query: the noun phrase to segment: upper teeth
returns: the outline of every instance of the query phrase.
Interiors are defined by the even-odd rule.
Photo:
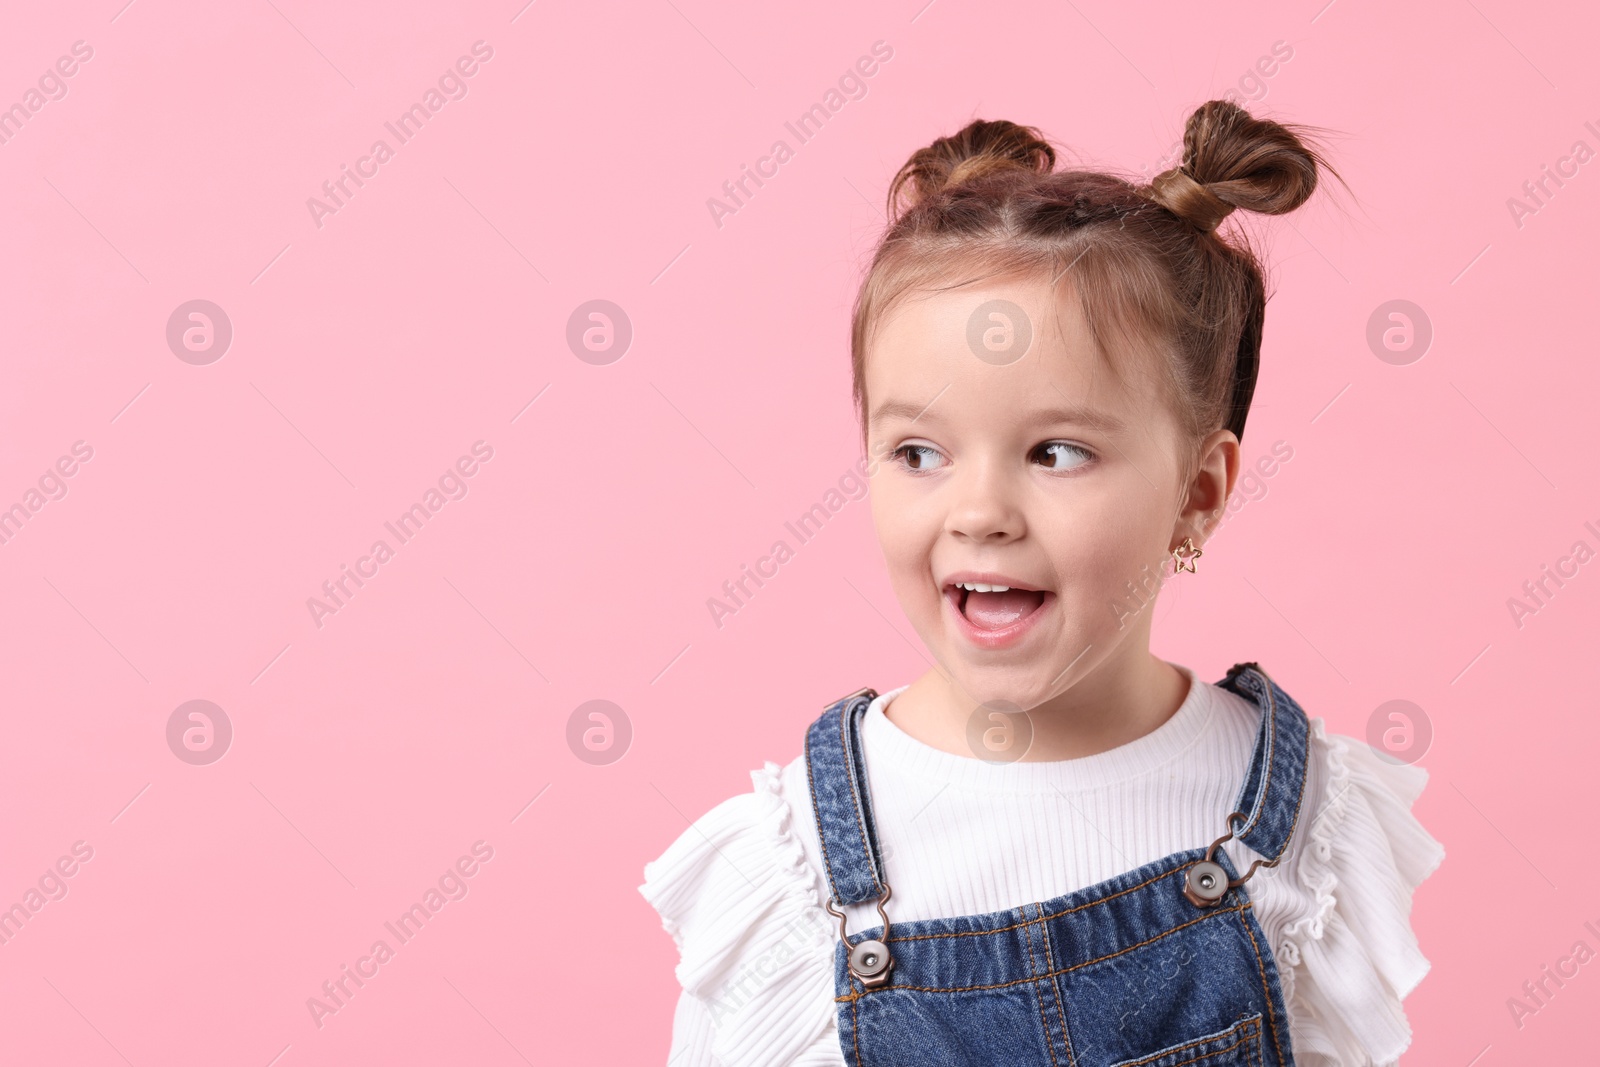
[[[957,584],[958,588],[976,592],[1002,592],[1009,591],[1010,587],[1001,585],[995,585],[980,583],[961,582]]]

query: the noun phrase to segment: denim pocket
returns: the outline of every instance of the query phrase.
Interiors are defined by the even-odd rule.
[[[1187,1040],[1142,1057],[1121,1061],[1112,1067],[1224,1067],[1230,1065],[1257,1067],[1262,1063],[1261,1015],[1257,1013],[1242,1019],[1220,1032]]]

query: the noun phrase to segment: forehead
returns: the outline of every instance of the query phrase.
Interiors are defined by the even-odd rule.
[[[994,419],[1041,406],[1088,405],[1128,420],[1149,414],[1148,406],[1156,397],[1155,383],[1145,374],[1118,373],[1096,341],[1074,291],[1063,283],[1053,286],[1047,276],[990,280],[957,289],[910,294],[893,306],[878,326],[869,346],[864,373],[871,421],[882,421],[873,414],[885,409],[902,411],[907,404],[930,404],[937,396],[940,413],[951,414],[952,407],[981,418]]]

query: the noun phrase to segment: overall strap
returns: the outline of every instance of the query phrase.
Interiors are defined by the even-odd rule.
[[[884,881],[868,791],[860,735],[860,722],[877,693],[865,688],[830,705],[807,730],[805,754],[812,801],[832,898],[837,907],[881,899]]]
[[[1245,821],[1232,820],[1228,828],[1234,830],[1236,837],[1271,863],[1275,863],[1288,845],[1296,825],[1301,806],[1309,754],[1309,722],[1302,708],[1253,662],[1235,664],[1217,685],[1253,701],[1263,713],[1247,775],[1233,810],[1244,814]]]

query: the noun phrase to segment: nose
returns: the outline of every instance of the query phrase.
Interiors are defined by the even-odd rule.
[[[1016,486],[1006,471],[993,463],[969,464],[966,470],[958,473],[949,485],[951,499],[945,522],[946,532],[960,539],[982,544],[1003,544],[1023,535],[1025,524]]]

